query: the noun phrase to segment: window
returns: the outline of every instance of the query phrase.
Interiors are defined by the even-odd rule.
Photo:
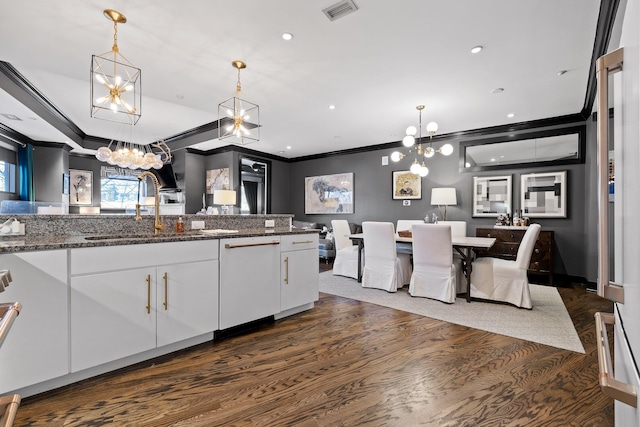
[[[15,164],[3,161],[0,161],[0,192],[7,192],[16,193],[16,166]]]
[[[142,198],[146,197],[146,185],[138,180],[136,176],[111,176],[113,177],[101,178],[101,210],[113,210],[134,209],[136,204]]]

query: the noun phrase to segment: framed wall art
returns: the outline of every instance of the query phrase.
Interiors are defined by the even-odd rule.
[[[353,173],[335,174],[310,177],[305,177],[305,214],[351,214],[354,212],[353,191]]]
[[[92,171],[76,170],[70,170],[70,205],[92,205]]]
[[[479,177],[473,177],[473,199],[472,203],[473,207],[473,217],[496,217],[502,213],[509,213],[512,205],[511,201],[512,187],[512,175],[503,175],[505,176]]]
[[[408,171],[392,171],[392,199],[422,199],[421,182],[421,177],[407,170]]]
[[[230,190],[230,175],[229,168],[222,168],[218,169],[206,170],[206,194],[212,194],[216,190]]]
[[[68,174],[64,174],[63,172],[62,189],[62,194],[65,195],[69,195],[70,193],[70,175]]]
[[[521,175],[521,203],[522,215],[534,218],[538,217],[559,218],[566,218],[567,213],[566,206],[566,171],[558,171],[560,172],[539,173],[525,174]]]

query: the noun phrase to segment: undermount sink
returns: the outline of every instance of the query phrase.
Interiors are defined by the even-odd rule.
[[[117,235],[106,235],[86,236],[85,240],[93,241],[112,240],[121,240],[144,239],[154,239],[167,238],[198,235],[195,233],[191,233],[171,234],[166,233],[162,234],[139,234]]]
[[[139,239],[160,238],[165,237],[169,237],[168,235],[158,234],[159,235],[149,234],[145,235],[137,234],[135,235],[110,235],[88,236],[84,239],[92,241],[97,240],[122,240]]]

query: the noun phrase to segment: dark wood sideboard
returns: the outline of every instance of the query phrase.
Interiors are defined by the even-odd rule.
[[[481,250],[477,251],[478,256],[488,256],[510,260],[515,260],[516,258],[519,246],[526,230],[521,229],[476,228],[476,237],[492,237],[496,239],[494,246],[488,250]],[[541,230],[532,255],[528,272],[533,274],[540,275],[547,275],[549,284],[553,285],[554,234],[554,231],[545,231]]]

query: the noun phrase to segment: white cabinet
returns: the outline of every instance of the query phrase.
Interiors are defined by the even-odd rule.
[[[281,312],[318,300],[319,287],[318,266],[318,234],[303,234],[301,235],[289,235],[281,236],[281,275],[280,298]]]
[[[219,324],[220,329],[224,329],[280,313],[280,286],[279,282],[280,272],[279,266],[280,252],[279,244],[281,236],[275,236],[220,239],[220,301]]]
[[[218,329],[218,315],[217,311],[218,303],[218,260],[178,264],[157,268],[157,279],[158,283],[157,292],[157,343],[158,347],[210,332]]]
[[[71,257],[71,372],[78,371],[216,330],[218,315],[218,246],[216,241],[199,241],[195,242],[177,242],[142,245],[72,249]]]
[[[0,350],[0,394],[67,374],[69,370],[68,346],[69,342],[68,325],[67,250],[57,250],[55,251],[29,252],[0,255],[0,269],[10,269],[13,280],[8,288],[0,295],[0,302],[21,302],[22,308]]]

